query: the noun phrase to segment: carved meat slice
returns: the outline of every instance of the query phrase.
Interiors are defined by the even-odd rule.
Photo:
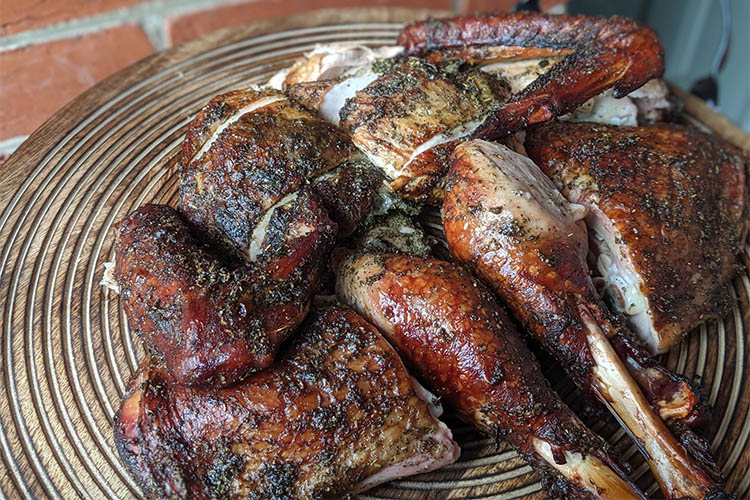
[[[336,498],[362,491],[389,480],[439,468],[456,460],[460,452],[447,427],[431,414],[430,404],[419,397],[426,392],[410,377],[398,356],[373,326],[352,311],[337,305],[313,310],[280,361],[267,370],[255,374],[236,386],[218,390],[191,388],[168,382],[169,376],[155,363],[146,359],[132,381],[116,418],[115,439],[122,459],[135,476],[147,498],[315,499]]]
[[[242,260],[247,260],[254,231],[262,216],[272,207],[307,184],[321,187],[320,197],[345,236],[365,214],[382,178],[358,151],[345,134],[290,101],[279,91],[246,89],[217,96],[198,114],[188,127],[182,151],[182,181],[180,191],[180,209],[194,228],[210,240],[223,246]],[[340,194],[335,197],[326,195],[332,190]],[[349,173],[338,172],[349,168]]]
[[[679,341],[684,333],[707,319],[725,314],[729,300],[728,283],[737,270],[735,255],[744,243],[750,221],[747,173],[749,161],[743,153],[724,141],[691,128],[673,125],[646,127],[612,127],[587,124],[550,123],[527,131],[526,147],[530,156],[555,183],[570,201],[584,205],[588,208],[587,222],[605,292],[616,309],[625,315],[635,332],[653,353],[664,352]]]
[[[475,69],[463,70],[447,67],[438,67],[419,57],[384,61],[366,67],[355,74],[328,82],[302,83],[288,87],[287,92],[311,109],[318,111],[324,118],[351,134],[352,140],[389,179],[391,187],[402,196],[417,201],[439,202],[442,196],[439,183],[447,170],[450,154],[460,139],[469,135],[482,123],[494,107],[506,101],[510,94],[506,82],[492,75]]]

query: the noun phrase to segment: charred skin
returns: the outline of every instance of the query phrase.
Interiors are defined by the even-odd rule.
[[[393,254],[351,254],[337,268],[337,293],[379,328],[421,378],[458,412],[462,419],[490,435],[507,440],[533,465],[551,476],[553,493],[568,498],[643,498],[638,489],[631,485],[613,457],[606,442],[588,430],[556,395],[542,375],[537,363],[487,288],[456,265],[439,260]],[[575,458],[584,457],[584,464],[572,465]],[[540,453],[540,446],[551,454]],[[563,469],[566,464],[573,470]]]
[[[145,360],[132,380],[115,420],[115,438],[121,457],[136,478],[147,498],[244,498],[260,500],[270,498],[307,499],[339,498],[402,475],[434,469],[456,460],[459,451],[445,426],[430,415],[427,404],[419,398],[399,357],[375,329],[355,313],[338,305],[313,311],[282,358],[273,368],[254,374],[238,385],[223,389],[192,388],[168,382],[169,377],[156,361]]]
[[[617,252],[628,256],[634,272],[642,279],[640,291],[648,301],[652,325],[649,331],[636,332],[654,353],[666,351],[706,318],[723,316],[729,311],[729,292],[726,286],[738,271],[735,255],[740,252],[750,226],[750,198],[747,174],[750,162],[738,149],[716,137],[705,134],[693,128],[664,124],[647,127],[623,127],[555,122],[527,130],[526,147],[529,155],[554,182],[567,198],[588,207],[594,222],[604,220],[616,234]]]
[[[175,210],[167,206],[147,205],[139,209],[118,224],[115,260],[115,276],[121,291],[121,300],[130,325],[163,360],[169,372],[178,383],[208,386],[221,386],[233,383],[250,373],[271,366],[279,346],[302,321],[307,311],[326,257],[334,242],[336,228],[311,194],[302,194],[292,209],[277,213],[274,223],[283,227],[276,236],[284,251],[271,253],[270,248],[279,249],[273,244],[258,263],[232,268],[194,238],[187,224]]]
[[[348,162],[363,160],[349,138],[339,130],[291,102],[281,93],[271,90],[240,90],[217,96],[198,114],[188,127],[181,160],[182,182],[180,189],[180,209],[194,229],[211,241],[224,247],[241,260],[245,259],[255,226],[262,214],[285,196],[297,191],[304,185]],[[350,230],[357,216],[369,209],[368,199],[352,199],[343,195],[351,191],[342,190],[338,199],[321,197],[332,203],[332,216],[342,214],[341,229]]]
[[[667,498],[704,498],[721,491],[721,479],[713,476],[715,471],[703,464],[704,455],[692,456],[674,438],[656,414],[609,342],[617,333],[591,283],[586,264],[586,234],[580,214],[576,215],[551,182],[528,159],[500,146],[482,141],[472,141],[457,148],[448,178],[442,214],[445,233],[451,252],[458,261],[467,264],[500,295],[518,320],[561,364],[582,389],[595,396],[612,411],[634,438],[646,457]]]
[[[372,207],[377,192],[386,180],[381,172],[364,160],[355,160],[338,167],[329,174],[315,181],[312,187],[326,209],[328,215],[338,224],[338,235],[342,238],[350,235],[369,212]]]
[[[602,18],[578,15],[551,15],[528,12],[516,12],[504,14],[489,14],[419,22],[408,26],[399,36],[399,44],[405,47],[405,54],[426,56],[433,61],[442,57],[458,57],[471,62],[484,62],[565,55],[562,60],[523,91],[497,110],[475,133],[475,137],[496,138],[532,124],[543,122],[571,111],[608,88],[614,87],[614,97],[621,97],[638,88],[649,80],[661,76],[664,70],[663,49],[655,32],[632,20],[618,17]]]

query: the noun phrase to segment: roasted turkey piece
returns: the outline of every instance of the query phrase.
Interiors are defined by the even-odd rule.
[[[500,137],[531,124],[547,121],[570,112],[610,88],[614,97],[623,97],[663,73],[663,50],[654,32],[631,20],[582,16],[555,16],[532,13],[472,16],[417,23],[406,28],[398,39],[406,54],[381,61],[357,47],[339,51],[331,49],[301,59],[284,78],[286,92],[330,122],[349,132],[353,141],[389,179],[394,190],[402,196],[422,202],[440,203],[443,193],[439,183],[447,169],[449,155],[465,136]],[[530,59],[545,61],[532,84],[516,85],[517,93],[511,97],[511,89],[501,75],[513,74],[496,63]],[[638,109],[631,101],[631,111],[620,109],[611,97],[590,117],[594,119],[618,120],[637,119]],[[328,56],[330,68],[322,68]],[[311,82],[299,81],[305,78],[316,80]]]
[[[668,86],[661,78],[654,78],[627,95],[619,98],[613,96],[614,90],[611,88],[591,98],[570,112],[559,116],[558,119],[565,121],[605,123],[615,125],[645,125],[672,119],[679,109],[679,102],[671,96]],[[560,55],[529,59],[512,59],[477,64],[481,69],[505,79],[509,84],[513,96],[520,94],[538,78],[549,71],[562,59]]]
[[[730,301],[728,284],[738,268],[735,256],[744,244],[750,223],[750,198],[747,178],[750,159],[729,143],[689,127],[665,124],[649,127],[615,127],[586,124],[551,123],[527,130],[526,147],[529,155],[555,183],[565,197],[588,208],[586,219],[594,249],[598,253],[597,268],[604,282],[604,288],[616,310],[626,315],[632,328],[653,353],[664,352],[679,341],[683,334],[709,318],[725,315]]]
[[[475,136],[487,138],[499,137],[532,124],[544,122],[571,111],[609,88],[614,88],[613,97],[623,97],[652,79],[660,77],[664,70],[664,53],[657,36],[653,31],[630,19],[615,17],[604,18],[578,15],[551,15],[529,12],[516,12],[504,14],[485,14],[419,22],[408,26],[398,38],[407,55],[419,55],[435,62],[455,58],[473,63],[554,57],[563,57],[560,61],[507,103],[497,108],[486,122],[475,131]]]
[[[291,102],[283,94],[271,89],[245,89],[220,95],[211,100],[189,124],[183,146],[181,165],[180,210],[194,228],[235,255],[240,260],[254,260],[255,256],[250,250],[251,242],[265,212],[307,184],[312,184],[339,228],[342,236],[351,232],[359,219],[366,214],[375,192],[382,182],[382,175],[365,160],[345,134]]]
[[[267,226],[270,230],[260,240],[266,244],[256,263],[232,268],[208,248],[197,241],[181,216],[171,207],[155,205],[141,207],[117,225],[117,235],[114,274],[121,292],[121,300],[130,326],[164,362],[169,373],[179,383],[209,386],[223,386],[240,380],[249,373],[270,366],[280,345],[303,320],[335,236],[336,227],[328,218],[314,194],[303,191],[298,197],[273,211]]]
[[[447,427],[431,415],[429,404],[420,398],[421,387],[415,385],[396,353],[373,327],[350,309],[334,306],[312,311],[280,361],[271,368],[255,374],[239,384],[227,389],[192,388],[170,382],[170,377],[154,362],[145,359],[132,381],[116,417],[115,438],[120,455],[141,486],[147,498],[328,499],[360,491],[392,479],[431,470],[455,461],[460,452]]]
[[[374,160],[394,180],[391,184],[402,196],[415,197],[415,187],[423,194],[415,198],[438,202],[442,195],[442,177],[449,163],[448,154],[483,121],[469,118],[482,115],[475,102],[480,93],[466,91],[470,83],[482,82],[476,89],[485,89],[484,107],[500,100],[490,89],[505,89],[495,80],[462,65],[451,67],[446,60],[452,49],[444,49],[439,53],[429,52],[428,57],[437,62],[434,66],[423,59],[411,58],[375,61],[356,55],[364,52],[361,47],[349,47],[351,58],[344,57],[347,48],[327,47],[298,62],[296,76],[303,74],[314,78],[331,72],[322,67],[327,57],[337,61],[341,72],[342,61],[364,64],[344,71],[334,81],[292,85],[287,90],[332,121],[354,133],[354,142]],[[660,414],[664,419],[695,427],[706,423],[709,412],[700,395],[684,378],[670,372],[656,362],[628,335],[619,335],[614,346],[653,404],[658,405]],[[616,121],[622,118],[616,108],[625,106],[622,99],[613,99],[609,88],[606,95],[596,96],[592,116],[579,109],[571,119],[604,119]],[[520,52],[508,52],[512,60],[486,65],[505,49],[482,46],[474,55],[484,54],[485,59],[467,59],[470,63],[481,66],[483,71],[497,71],[497,65],[529,63],[528,59],[518,61],[511,57],[539,56],[535,49],[517,48]],[[659,95],[659,82],[654,80],[637,91],[641,99],[650,92]],[[574,18],[587,23],[589,31],[604,28],[589,18]],[[522,93],[533,75],[524,77],[515,90]],[[638,26],[613,21],[613,25],[628,31]],[[631,101],[633,123],[639,112]],[[549,28],[564,20],[542,23]],[[482,18],[488,23],[499,22],[494,17]],[[509,67],[504,66],[500,73],[508,75]],[[525,20],[542,18],[519,16]],[[547,66],[538,75],[549,72]]]
[[[576,383],[607,406],[632,436],[648,461],[667,498],[705,498],[721,492],[721,477],[710,456],[702,447],[687,449],[674,438],[662,420],[655,412],[609,341],[618,339],[617,328],[593,287],[586,264],[587,236],[582,220],[584,207],[569,204],[544,174],[527,158],[496,144],[478,140],[466,143],[457,148],[447,181],[448,186],[442,211],[444,228],[450,250],[458,260],[471,266],[475,273],[492,286],[522,324],[561,364]]]
[[[643,498],[618,465],[605,441],[585,427],[560,399],[545,380],[537,363],[488,289],[455,264],[438,260],[394,254],[351,254],[337,268],[337,294],[378,327],[422,380],[457,411],[462,419],[494,437],[506,440],[536,468],[550,476],[551,493],[567,498]]]
[[[353,143],[388,177],[391,187],[403,197],[419,201],[435,201],[440,199],[442,194],[439,184],[447,169],[451,152],[461,137],[468,135],[484,121],[490,111],[508,99],[510,92],[504,81],[488,73],[474,69],[440,68],[420,58],[380,61],[360,68],[355,72],[327,82],[301,83],[289,86],[286,92],[330,122],[337,125],[351,135]]]

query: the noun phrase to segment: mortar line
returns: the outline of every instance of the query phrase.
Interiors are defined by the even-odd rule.
[[[157,18],[163,21],[172,15],[201,10],[208,7],[233,5],[243,3],[243,0],[159,0],[152,2],[144,3],[82,18],[63,21],[41,28],[17,33],[0,39],[0,52],[8,51],[26,47],[34,44],[62,40],[97,32],[108,27],[125,24],[138,24],[145,30],[157,50],[166,48],[166,37],[163,30],[159,33],[153,27]]]

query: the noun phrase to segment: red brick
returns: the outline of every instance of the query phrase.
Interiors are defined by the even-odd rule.
[[[376,6],[426,8],[452,10],[453,4],[452,0],[326,0],[319,1],[302,0],[260,0],[242,4],[219,7],[213,9],[189,13],[171,18],[168,22],[168,36],[173,44],[178,44],[204,34],[223,28],[274,17],[285,16],[315,9]]]
[[[143,31],[137,26],[121,26],[81,37],[32,46],[8,52],[0,52],[0,122],[0,140],[31,133],[51,115],[69,101],[99,81],[132,63],[152,53],[154,49]]]
[[[0,36],[6,36],[23,31],[41,28],[59,22],[102,13],[148,0],[0,0]]]
[[[467,0],[465,3],[465,13],[483,12],[492,11],[509,11],[517,4],[517,0]],[[540,0],[540,6],[543,12],[554,6],[567,3],[567,0]]]

